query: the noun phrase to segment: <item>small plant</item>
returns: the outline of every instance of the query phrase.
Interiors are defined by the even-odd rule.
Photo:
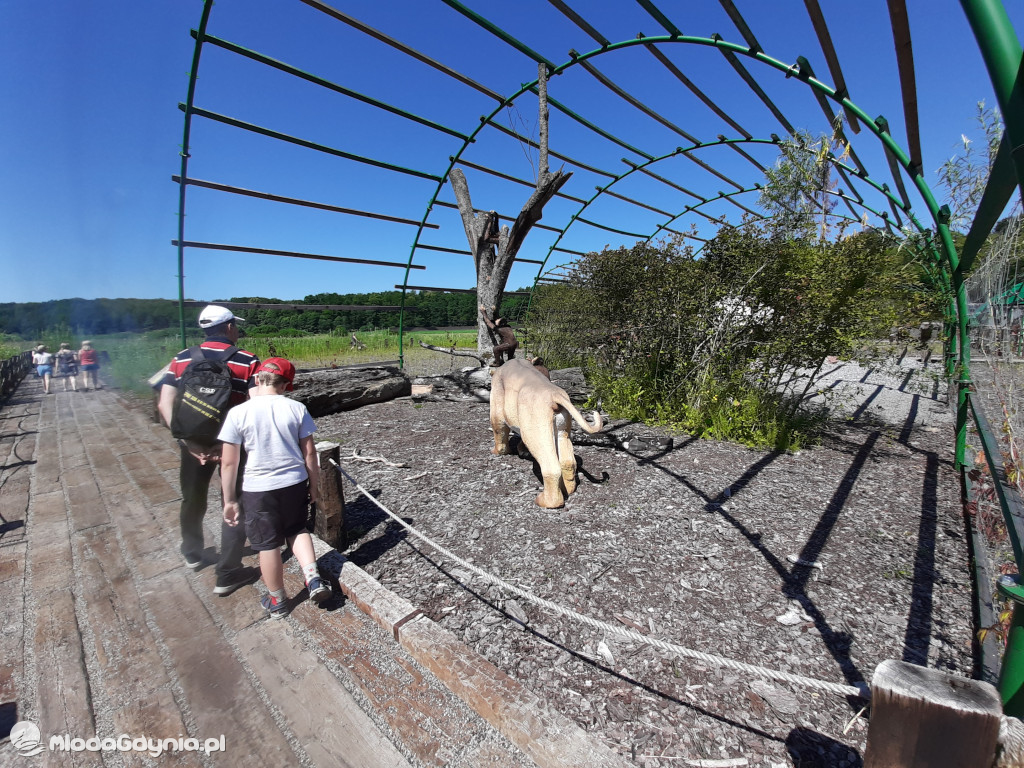
[[[1000,646],[1005,646],[1009,633],[1010,626],[1012,621],[1012,609],[1005,609],[998,614],[997,621],[990,626],[979,629],[977,633],[977,638],[979,643],[984,643],[989,633],[994,633],[999,642]]]
[[[911,572],[905,568],[898,568],[891,571],[884,572],[882,577],[892,580],[910,580],[912,576]]]

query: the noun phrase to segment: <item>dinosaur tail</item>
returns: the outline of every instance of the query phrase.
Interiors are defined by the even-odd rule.
[[[575,407],[566,395],[560,393],[555,399],[555,404],[566,409],[581,428],[591,434],[599,432],[603,427],[603,421],[599,412],[594,411],[594,424],[588,423],[584,417]]]

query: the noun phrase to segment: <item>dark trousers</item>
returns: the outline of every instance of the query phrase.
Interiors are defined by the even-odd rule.
[[[211,479],[220,464],[212,462],[201,464],[186,448],[181,448],[180,482],[182,497],[180,512],[180,524],[182,536],[181,553],[188,557],[198,559],[204,550],[203,519],[207,511],[208,493]],[[243,567],[241,560],[246,538],[243,519],[235,528],[221,522],[221,553],[215,572],[220,575]],[[240,498],[246,453],[242,450],[237,478],[236,498]]]

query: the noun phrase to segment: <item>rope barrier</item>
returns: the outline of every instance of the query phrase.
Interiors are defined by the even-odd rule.
[[[351,482],[356,489],[402,527],[432,548],[484,580],[560,616],[569,618],[603,632],[615,634],[639,643],[645,644],[676,655],[763,678],[790,683],[804,687],[845,696],[855,696],[866,699],[870,699],[870,690],[866,682],[847,685],[829,682],[769,669],[698,651],[643,635],[637,632],[605,623],[573,611],[506,582],[459,557],[412,527],[382,504],[365,489],[333,459],[328,459],[342,475]]]

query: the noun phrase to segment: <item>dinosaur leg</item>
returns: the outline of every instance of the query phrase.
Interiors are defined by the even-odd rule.
[[[577,467],[573,446],[570,439],[571,419],[567,412],[563,409],[556,412],[554,421],[555,427],[555,435],[557,443],[557,452],[562,480],[566,494],[569,495],[575,491],[577,483],[576,477]]]
[[[504,420],[504,388],[500,379],[493,379],[490,403],[490,422],[494,437],[495,444],[492,453],[498,455],[508,454],[510,429]]]
[[[536,504],[543,508],[550,509],[561,508],[564,504],[564,498],[562,492],[562,478],[560,474],[550,474],[544,473],[543,477],[544,483],[544,490],[535,497]]]
[[[561,507],[564,503],[563,486],[563,479],[553,436],[549,434],[543,446],[529,446],[541,470],[544,485],[544,489],[536,498],[537,505],[543,508],[552,509]]]

